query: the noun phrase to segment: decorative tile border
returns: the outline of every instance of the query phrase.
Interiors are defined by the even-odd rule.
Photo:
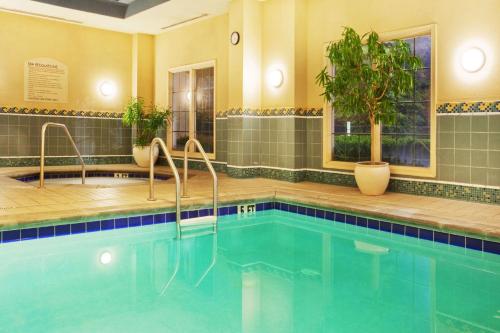
[[[500,255],[500,243],[492,240],[482,239],[436,230],[420,228],[416,226],[408,225],[398,222],[376,219],[364,216],[354,215],[344,212],[305,206],[293,203],[277,201],[256,203],[256,211],[277,210],[316,218],[375,230],[429,241],[458,247]],[[4,230],[0,232],[0,243],[7,243],[62,236],[144,226],[156,224],[162,224],[175,222],[176,215],[174,211],[145,215],[110,218],[85,222],[78,222],[69,224],[49,225],[20,229]],[[213,210],[208,207],[194,210],[184,211],[180,214],[182,219],[208,216],[213,214]],[[237,206],[227,206],[218,208],[219,216],[232,215],[237,214]]]
[[[133,162],[133,158],[132,155],[115,156],[106,156],[83,156],[84,162],[87,164],[129,164]],[[0,167],[18,167],[35,166],[39,166],[41,160],[37,157],[0,157]],[[69,157],[46,157],[45,162],[47,166],[77,165],[81,162],[75,157],[67,156]]]
[[[126,175],[128,176],[124,178],[134,178],[149,179],[149,173],[145,172],[120,172],[98,171],[86,171],[86,178],[97,177],[102,177],[115,178],[115,174]],[[59,172],[53,173],[48,171],[45,175],[45,179],[54,179],[75,178],[79,178],[82,176],[81,172]],[[39,180],[40,173],[34,173],[32,174],[26,175],[19,177],[14,178],[19,181],[26,182],[30,182]],[[171,178],[171,176],[158,174],[154,174],[154,178],[158,180],[167,180]]]
[[[401,193],[424,196],[428,196],[482,203],[493,204],[500,204],[500,189],[489,187],[482,187],[457,184],[448,184],[440,182],[400,179],[402,178],[391,178],[388,189],[391,192]],[[294,170],[262,167],[244,167],[227,165],[220,165],[218,172],[225,172],[230,176],[236,178],[249,178],[260,177],[293,182],[309,181],[334,185],[353,187],[357,186],[353,174],[342,172],[327,172],[319,170],[301,169]],[[188,167],[199,170],[207,170],[204,162],[191,160]],[[182,168],[182,161],[176,160],[176,165]]]
[[[251,109],[233,108],[223,111],[216,112],[218,118],[230,116],[252,116],[256,117],[281,116],[290,116],[313,117],[323,117],[323,108],[284,108],[262,109]]]
[[[192,170],[208,171],[207,167],[204,161],[198,160],[194,160],[188,159],[188,168]],[[217,161],[211,161],[213,167],[216,172],[226,173],[227,171],[225,162],[218,163]],[[173,157],[174,164],[178,169],[182,170],[184,166],[183,158]],[[160,156],[156,165],[160,165],[164,166],[168,165],[167,161],[165,156]]]
[[[70,110],[62,109],[50,109],[36,108],[16,107],[12,107],[0,106],[0,113],[7,114],[16,114],[48,116],[65,116],[78,117],[101,118],[114,118],[118,119],[122,117],[122,113],[118,112],[87,111]]]
[[[497,189],[489,187],[481,187],[453,184],[447,184],[434,182],[414,180],[392,179],[390,181],[388,190],[392,192],[403,193],[407,194],[428,196],[467,201],[492,204],[500,204],[500,189]]]
[[[500,101],[495,101],[491,102],[482,102],[460,103],[445,103],[438,105],[437,110],[437,114],[462,113],[477,113],[482,112],[480,113],[491,112],[500,112]]]

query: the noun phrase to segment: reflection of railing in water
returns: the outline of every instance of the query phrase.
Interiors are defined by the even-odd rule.
[[[174,272],[173,272],[171,277],[170,278],[166,283],[160,292],[160,295],[163,296],[173,281],[178,272],[180,264],[180,248],[181,244],[179,240],[177,240],[176,243],[177,244],[176,248],[176,258]]]
[[[166,292],[174,280],[178,272],[180,267],[181,253],[181,246],[186,243],[182,242],[181,244],[180,240],[176,240],[177,247],[176,248],[176,255],[175,266],[174,271],[169,279],[165,284],[161,290],[160,293],[161,296],[164,296]],[[212,256],[210,264],[198,280],[195,285],[196,289],[200,285],[216,264],[217,260],[217,234],[213,232],[212,237]]]
[[[45,152],[45,135],[47,127],[56,127],[63,128],[65,133],[77,154],[82,166],[82,184],[85,184],[85,175],[86,171],[85,168],[85,164],[81,155],[66,125],[59,123],[47,122],[42,126],[41,133],[41,143],[40,166],[39,189],[44,187]]]

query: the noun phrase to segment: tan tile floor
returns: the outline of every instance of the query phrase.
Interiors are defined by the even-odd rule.
[[[292,183],[267,179],[235,179],[219,173],[219,184],[220,202],[225,203],[248,199],[275,198],[339,209],[404,221],[411,224],[432,226],[433,228],[458,231],[500,240],[500,206],[394,193],[390,193],[377,197],[362,196],[357,189],[353,188],[306,182]],[[48,221],[74,219],[111,214],[119,214],[171,207],[175,206],[175,187],[173,178],[165,181],[156,181],[156,196],[158,200],[153,202],[147,200],[149,191],[147,183],[112,186],[78,185],[61,185],[49,184],[43,189],[14,180],[8,176],[39,172],[37,168],[0,168],[0,227],[12,227],[29,223],[40,223]],[[203,205],[210,206],[212,189],[210,176],[207,172],[191,171],[189,183],[191,198],[182,199],[182,206]],[[107,165],[103,166],[89,166],[89,170],[135,171],[148,171],[132,165]],[[78,171],[78,166],[65,166],[63,167],[49,167],[46,171]],[[157,167],[158,172],[169,173],[165,167]]]

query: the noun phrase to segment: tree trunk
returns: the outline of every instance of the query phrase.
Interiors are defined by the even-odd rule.
[[[370,116],[370,122],[371,128],[370,132],[371,136],[371,140],[370,144],[371,148],[371,162],[380,162],[381,159],[380,154],[381,148],[376,146],[376,142],[379,142],[378,138],[380,137],[380,126],[376,124],[375,125],[375,121],[374,116]]]

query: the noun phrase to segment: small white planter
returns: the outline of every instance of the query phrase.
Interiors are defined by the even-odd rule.
[[[357,162],[355,166],[354,173],[357,184],[362,194],[375,196],[384,194],[388,186],[390,178],[390,171],[389,164],[385,162]]]
[[[133,156],[135,161],[137,165],[141,167],[147,168],[149,167],[150,157],[150,146],[145,146],[143,147],[135,145],[133,147]],[[153,154],[154,162],[155,164],[157,160],[159,155],[159,149],[157,145],[154,147]]]

